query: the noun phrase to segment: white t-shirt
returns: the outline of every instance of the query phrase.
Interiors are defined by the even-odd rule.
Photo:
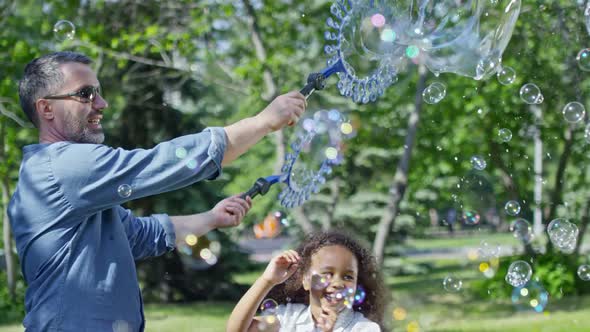
[[[281,325],[280,332],[315,332],[320,330],[316,328],[313,320],[310,307],[308,305],[293,303],[289,303],[286,305],[280,305],[277,307],[276,316]],[[350,309],[345,309],[339,314],[332,332],[381,332],[380,328],[378,324],[364,317],[362,313],[354,311]]]

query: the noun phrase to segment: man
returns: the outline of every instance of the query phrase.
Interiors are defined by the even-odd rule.
[[[172,217],[162,214],[139,218],[119,205],[129,200],[182,188],[203,179],[213,179],[219,175],[222,167],[238,157],[267,134],[299,119],[305,108],[305,98],[297,91],[277,97],[259,114],[223,128],[208,128],[200,133],[181,137],[159,144],[150,150],[138,149],[130,151],[102,146],[104,138],[101,121],[108,104],[100,95],[100,84],[90,65],[92,60],[81,54],[70,52],[58,52],[35,59],[26,66],[24,76],[19,86],[21,105],[28,118],[39,130],[39,144],[24,146],[18,184],[8,208],[24,276],[28,284],[25,302],[26,315],[23,324],[29,331],[111,331],[122,326],[131,331],[143,331],[144,323],[142,301],[133,260],[160,255],[174,248],[176,237],[183,238],[188,234],[201,235],[213,229],[238,225],[250,207],[251,201],[234,196],[220,202],[210,211],[196,215]],[[178,159],[176,151],[186,151],[186,158]]]

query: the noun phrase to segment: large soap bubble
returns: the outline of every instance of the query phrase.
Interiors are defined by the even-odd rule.
[[[505,0],[493,3],[488,0],[469,0],[465,1],[447,0],[388,0],[384,1],[366,0],[337,0],[331,7],[332,16],[326,22],[330,29],[325,34],[327,41],[325,52],[329,56],[328,65],[332,66],[342,60],[345,71],[338,73],[340,80],[338,87],[342,95],[349,96],[355,101],[364,103],[375,100],[390,85],[396,81],[397,73],[405,69],[409,61],[423,64],[436,74],[447,72],[470,77],[478,80],[488,78],[501,69],[501,57],[509,41],[520,11],[521,0]]]

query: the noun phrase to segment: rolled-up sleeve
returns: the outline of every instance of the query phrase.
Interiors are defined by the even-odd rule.
[[[175,245],[175,235],[174,228],[167,214],[156,214],[145,217],[136,217],[130,210],[118,207],[119,216],[123,224],[134,259],[139,260],[148,257],[158,256],[174,249]]]
[[[219,126],[205,129],[202,133],[183,136],[159,144],[152,149],[137,149],[133,150],[115,149],[103,145],[89,144],[56,143],[61,145],[57,147],[51,159],[53,172],[63,194],[72,207],[84,214],[95,213],[131,200],[182,188],[204,179],[213,179],[221,174],[221,165],[227,144],[225,130]]]

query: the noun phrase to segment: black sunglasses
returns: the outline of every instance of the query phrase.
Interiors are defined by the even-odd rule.
[[[91,103],[95,100],[97,95],[102,95],[100,87],[90,86],[85,86],[80,89],[74,92],[66,94],[58,95],[53,95],[42,97],[45,99],[65,99],[71,97],[76,97],[80,98],[80,101],[84,103]]]

